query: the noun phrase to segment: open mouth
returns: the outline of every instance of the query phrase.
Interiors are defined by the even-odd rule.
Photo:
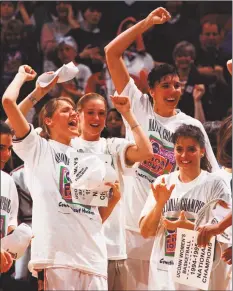
[[[70,120],[72,121],[68,122],[69,127],[73,127],[77,128],[78,124],[78,121],[76,120]]]
[[[172,103],[176,102],[176,98],[174,97],[169,97],[164,99],[166,100],[164,101],[171,103]]]
[[[101,125],[98,124],[90,124],[91,127],[97,128]]]

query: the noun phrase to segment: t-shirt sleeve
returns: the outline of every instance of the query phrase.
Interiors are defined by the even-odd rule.
[[[132,111],[133,111],[137,119],[142,114],[142,110],[148,112],[151,105],[149,100],[149,96],[145,94],[144,94],[139,90],[135,84],[133,79],[131,77],[129,81],[129,82],[123,90],[121,94],[118,94],[116,91],[114,95],[124,96],[128,96],[130,98]]]
[[[134,166],[136,163],[132,165],[128,165],[126,162],[125,156],[127,149],[131,146],[135,146],[135,143],[127,141],[126,139],[120,138],[111,138],[113,139],[108,139],[108,149],[111,155],[116,157],[120,167],[122,174],[127,175],[132,175]]]
[[[9,187],[10,192],[11,206],[9,218],[8,227],[10,226],[14,226],[17,227],[18,223],[17,221],[19,205],[18,194],[16,186],[12,177],[8,177],[10,178],[10,189]]]
[[[22,139],[14,139],[13,142],[13,148],[15,152],[25,163],[28,166],[32,169],[40,162],[40,159],[45,157],[45,153],[46,145],[48,142],[37,134],[32,125],[30,125],[30,131],[26,137]]]
[[[219,199],[218,198],[222,199],[230,204],[232,204],[231,193],[229,188],[224,180],[220,177],[216,177],[213,184],[211,194],[209,200]]]

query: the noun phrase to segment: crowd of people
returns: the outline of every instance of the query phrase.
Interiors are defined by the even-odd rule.
[[[125,1],[119,5],[133,6],[124,12],[124,18],[112,17],[116,33],[107,33],[101,21],[108,12],[108,5],[98,1],[76,2],[64,1],[46,3],[1,1],[1,33],[3,50],[1,65],[1,121],[0,125],[1,147],[1,239],[14,232],[18,225],[24,223],[32,228],[33,237],[23,256],[15,261],[10,250],[1,248],[1,268],[0,287],[3,291],[24,290],[198,290],[176,282],[172,276],[177,232],[178,228],[198,231],[197,245],[201,248],[207,247],[211,238],[231,229],[232,219],[232,121],[231,80],[232,68],[230,14],[224,17],[203,15],[201,19],[188,17],[188,5],[181,1],[168,1],[163,3],[164,8],[153,2],[146,8],[139,5],[137,11],[134,1]],[[208,290],[231,290],[231,280],[232,249],[231,243],[220,242],[222,253],[222,259],[215,249],[215,259],[221,261],[211,272]],[[77,76],[66,82],[59,82],[59,75],[44,87],[36,79],[39,74],[54,71],[71,61],[78,70]],[[221,206],[228,210],[228,214],[216,224],[210,224],[211,210]],[[115,13],[109,11],[108,17]]]

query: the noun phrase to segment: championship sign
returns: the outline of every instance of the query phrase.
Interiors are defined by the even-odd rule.
[[[197,240],[198,232],[190,230],[178,228],[177,231],[177,235],[175,255],[172,275],[175,282],[189,286],[194,287],[197,289],[208,290],[210,276],[213,264],[214,251],[215,247],[215,237],[212,237],[209,244],[206,248],[199,248],[197,245]]]

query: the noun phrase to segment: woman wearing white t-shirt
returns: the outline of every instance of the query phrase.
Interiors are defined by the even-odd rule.
[[[32,271],[44,270],[44,274],[41,279],[45,282],[45,290],[107,290],[107,257],[105,240],[101,230],[103,221],[108,217],[119,198],[110,199],[108,207],[96,207],[74,203],[71,194],[69,166],[70,154],[74,152],[84,153],[105,154],[110,154],[119,182],[122,178],[121,175],[136,162],[150,158],[152,154],[151,144],[142,131],[130,109],[129,98],[115,97],[111,98],[115,106],[129,123],[135,135],[136,145],[120,139],[108,139],[100,138],[101,132],[104,128],[107,108],[105,99],[96,93],[84,95],[78,102],[78,114],[76,113],[73,102],[68,98],[51,99],[43,108],[40,114],[40,124],[42,128],[41,137],[36,133],[33,127],[29,125],[16,104],[19,91],[24,82],[35,78],[36,74],[29,66],[22,66],[3,96],[3,105],[18,140],[14,141],[14,150],[25,163],[25,171],[29,189],[32,194],[33,202],[32,226],[35,237],[32,243],[32,252],[29,267]],[[57,79],[53,83],[44,89],[37,85],[34,91],[25,99],[21,108],[23,113],[45,95],[55,84]],[[77,137],[78,117],[80,121],[81,136]],[[91,163],[86,165],[86,170],[90,169],[93,165]]]
[[[199,211],[209,202],[214,199],[223,199],[230,202],[230,192],[223,179],[208,172],[211,167],[206,157],[204,136],[199,128],[191,125],[183,124],[175,132],[173,136],[175,158],[178,166],[179,170],[167,175],[159,177],[152,186],[152,190],[149,195],[145,205],[141,214],[140,223],[141,234],[146,238],[155,235],[155,239],[150,260],[150,270],[148,288],[150,290],[198,290],[181,284],[176,283],[172,278],[172,267],[174,264],[173,260],[176,243],[176,228],[194,229],[194,221],[197,219]],[[211,279],[209,287],[210,290],[222,290],[220,285],[216,286]],[[221,269],[221,274],[223,281],[226,274],[226,269]],[[215,274],[219,271],[217,267]]]
[[[138,37],[155,25],[164,23],[169,20],[171,16],[166,9],[160,7],[151,12],[147,17],[130,28],[120,34],[105,47],[106,59],[111,76],[116,89],[117,93],[130,97],[133,111],[138,121],[149,138],[152,144],[154,155],[150,161],[140,163],[136,170],[134,177],[127,177],[127,195],[125,195],[126,207],[126,230],[128,263],[131,280],[128,283],[128,290],[143,290],[147,289],[147,284],[149,264],[149,260],[153,243],[153,239],[143,239],[140,235],[138,225],[139,215],[146,201],[150,188],[150,184],[158,177],[166,173],[170,173],[174,171],[176,167],[173,149],[172,136],[177,127],[183,124],[192,124],[200,128],[204,134],[206,153],[212,167],[212,171],[219,169],[208,138],[201,122],[185,114],[176,108],[181,95],[181,86],[179,77],[174,67],[167,64],[163,64],[152,69],[148,76],[148,82],[150,95],[144,94],[139,90],[130,76],[122,57],[124,52]],[[132,140],[133,138],[131,130],[126,123],[126,139]],[[198,88],[194,88],[194,94],[197,99],[203,94]],[[202,102],[197,102],[195,109],[199,110]]]

